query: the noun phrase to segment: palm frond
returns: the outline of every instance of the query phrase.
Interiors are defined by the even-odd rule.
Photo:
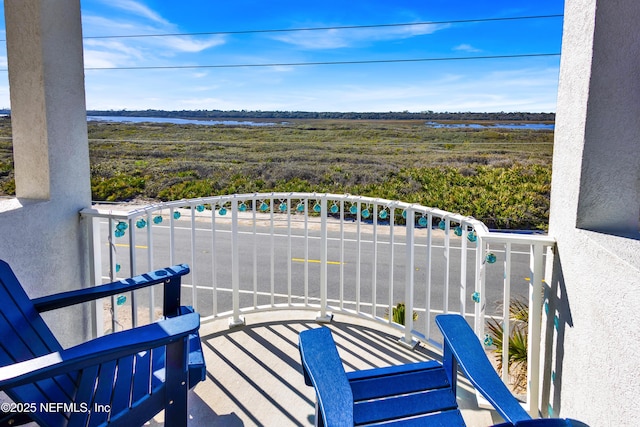
[[[527,346],[529,309],[527,304],[520,299],[515,298],[511,300],[509,308],[510,328],[510,332],[508,338],[508,361],[509,365],[508,370],[512,378],[514,389],[517,392],[526,390],[527,374],[527,364],[528,350]],[[504,325],[496,319],[489,319],[487,323],[487,329],[493,341],[495,359],[498,371],[502,371],[504,332]]]

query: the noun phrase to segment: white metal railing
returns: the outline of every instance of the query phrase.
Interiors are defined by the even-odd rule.
[[[192,273],[183,279],[183,302],[194,306],[205,320],[227,317],[231,326],[243,323],[243,313],[280,309],[313,309],[319,311],[318,321],[328,321],[332,312],[361,316],[402,329],[404,342],[410,344],[418,340],[439,343],[441,339],[433,323],[434,315],[444,312],[464,313],[481,340],[485,339],[485,323],[488,317],[502,318],[506,337],[510,329],[509,304],[512,295],[519,294],[529,301],[528,368],[527,404],[531,408],[538,408],[542,298],[545,267],[545,252],[555,244],[548,236],[491,232],[480,220],[411,203],[343,194],[307,193],[258,193],[218,196],[153,204],[124,211],[110,208],[86,209],[81,212],[90,229],[94,285],[127,277],[177,263],[188,263]],[[115,297],[95,309],[94,333],[100,336],[109,325],[115,331],[125,320],[136,326],[144,318],[154,320],[161,295],[137,293]],[[395,304],[405,303],[405,326],[393,322],[391,314]],[[508,342],[506,338],[503,342],[503,380],[508,380],[507,362]]]

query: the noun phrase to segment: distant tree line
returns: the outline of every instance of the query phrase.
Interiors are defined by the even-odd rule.
[[[191,110],[169,111],[150,109],[146,110],[93,110],[87,111],[87,115],[98,116],[160,117],[192,119],[327,119],[364,120],[449,120],[472,121],[505,121],[509,122],[516,121],[555,121],[555,113],[498,112],[435,112],[431,111],[415,112],[316,112],[294,111],[269,111],[233,110],[229,111],[215,110]]]

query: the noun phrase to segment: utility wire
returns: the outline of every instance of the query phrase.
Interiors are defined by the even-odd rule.
[[[355,61],[332,61],[310,62],[274,63],[252,64],[230,64],[208,65],[185,65],[163,66],[141,66],[119,67],[88,67],[84,69],[89,71],[98,70],[127,70],[180,69],[217,68],[267,67],[288,66],[339,65],[367,64],[382,63],[397,63],[420,62],[443,61],[477,60],[496,59],[543,57],[560,56],[560,53],[535,53],[531,54],[499,55],[483,56],[447,57],[416,58],[408,59],[357,60]]]
[[[378,24],[362,25],[333,26],[319,27],[312,27],[285,29],[269,29],[247,30],[221,31],[202,32],[180,33],[142,34],[122,35],[86,36],[82,39],[133,38],[162,37],[190,36],[213,35],[251,34],[266,33],[291,32],[354,29],[379,28],[392,27],[415,26],[433,25],[492,22],[522,20],[558,18],[562,18],[564,14],[552,14],[550,15],[540,15],[494,18],[485,18],[458,20],[432,21],[405,23]],[[0,42],[7,41],[0,38]]]
[[[87,36],[83,39],[127,38],[165,37],[186,36],[217,35],[246,34],[288,32],[313,31],[334,30],[376,28],[414,26],[435,25],[448,24],[471,23],[505,21],[539,19],[559,18],[564,16],[561,14],[556,14],[552,15],[542,15],[511,17],[493,18],[486,18],[458,20],[417,22],[409,23],[376,24],[364,25],[333,26],[284,29],[237,30],[233,31],[223,31],[180,33],[148,34],[127,35]]]
[[[560,53],[538,53],[534,54],[502,55],[462,57],[441,57],[405,59],[366,60],[281,63],[200,65],[111,67],[88,67],[84,70],[137,70],[170,69],[227,68],[259,67],[294,66],[335,65],[417,62],[445,61],[494,59],[559,56]],[[495,18],[486,18],[457,20],[386,24],[314,27],[287,29],[271,29],[205,32],[183,33],[149,34],[132,35],[90,36],[82,37],[86,39],[129,38],[212,35],[241,34],[310,31],[352,29],[375,28],[447,24],[489,22],[556,18],[563,17],[562,13],[551,15],[541,15]],[[0,69],[0,71],[8,71],[5,69]]]

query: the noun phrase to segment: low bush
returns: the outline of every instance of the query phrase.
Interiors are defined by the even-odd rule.
[[[544,131],[455,129],[433,129],[418,121],[381,121],[309,120],[291,122],[287,125],[262,127],[204,126],[177,126],[161,124],[89,123],[92,196],[94,200],[124,201],[136,198],[167,200],[224,194],[283,191],[350,193],[422,204],[476,217],[494,228],[546,228],[548,218],[553,132]],[[14,194],[11,142],[2,140],[0,144],[0,194]],[[8,133],[8,121],[0,122],[0,135]]]

